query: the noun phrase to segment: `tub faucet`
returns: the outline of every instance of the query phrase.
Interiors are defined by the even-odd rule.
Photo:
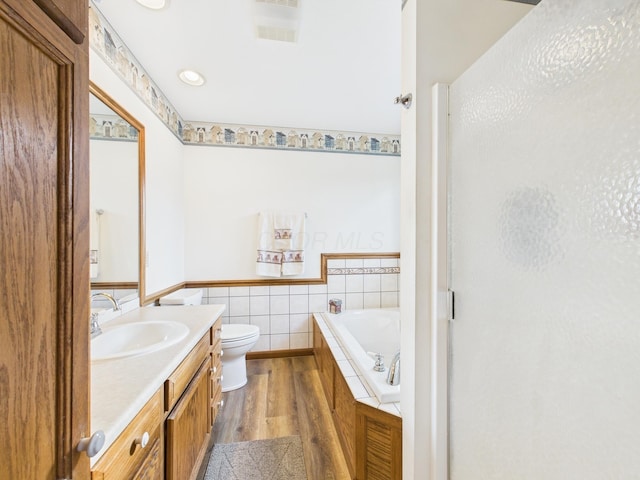
[[[90,329],[91,339],[101,334],[102,332],[101,328],[98,321],[99,313],[95,312],[90,315]],[[114,311],[122,310],[119,303],[112,295],[104,292],[100,292],[92,295],[91,294],[90,301],[91,302],[97,297],[105,297],[112,303]]]
[[[390,385],[400,385],[400,351],[397,351],[393,358],[390,365],[388,374],[387,379],[387,383]]]

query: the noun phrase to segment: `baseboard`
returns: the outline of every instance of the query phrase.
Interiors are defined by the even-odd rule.
[[[246,355],[247,360],[257,359],[278,358],[290,357],[303,356],[313,355],[313,349],[309,348],[304,349],[282,350],[267,351],[253,352],[248,352]]]

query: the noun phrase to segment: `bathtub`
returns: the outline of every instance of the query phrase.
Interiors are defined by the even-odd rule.
[[[346,356],[358,370],[381,403],[400,402],[400,385],[393,386],[386,383],[387,373],[394,355],[400,348],[400,313],[398,308],[387,308],[384,309],[346,310],[339,314],[334,314],[326,312],[322,313],[323,318],[342,346]],[[377,372],[373,370],[375,362],[369,352],[383,354],[385,368],[385,372]]]

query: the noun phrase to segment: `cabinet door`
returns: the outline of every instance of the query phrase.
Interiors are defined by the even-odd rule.
[[[88,257],[88,182],[88,52],[72,42],[31,2],[13,3],[12,7],[0,0],[0,286],[0,463],[0,479],[43,480],[62,478],[87,479],[89,475],[89,458],[74,449],[81,437],[89,436],[88,345],[89,294]]]
[[[167,434],[166,457],[166,480],[187,480],[195,478],[207,447],[210,428],[209,422],[210,410],[210,357],[207,356],[188,388],[167,419],[166,430]]]

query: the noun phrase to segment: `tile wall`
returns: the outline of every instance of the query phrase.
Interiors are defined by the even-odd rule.
[[[293,285],[203,288],[203,303],[212,304],[225,304],[227,307],[223,315],[223,323],[242,323],[256,325],[260,328],[260,337],[252,351],[288,350],[311,348],[313,344],[312,333],[313,312],[327,311],[329,298],[338,298],[342,300],[343,309],[352,309],[397,307],[399,303],[399,258],[367,258],[351,259],[329,259],[327,265],[327,285]]]

